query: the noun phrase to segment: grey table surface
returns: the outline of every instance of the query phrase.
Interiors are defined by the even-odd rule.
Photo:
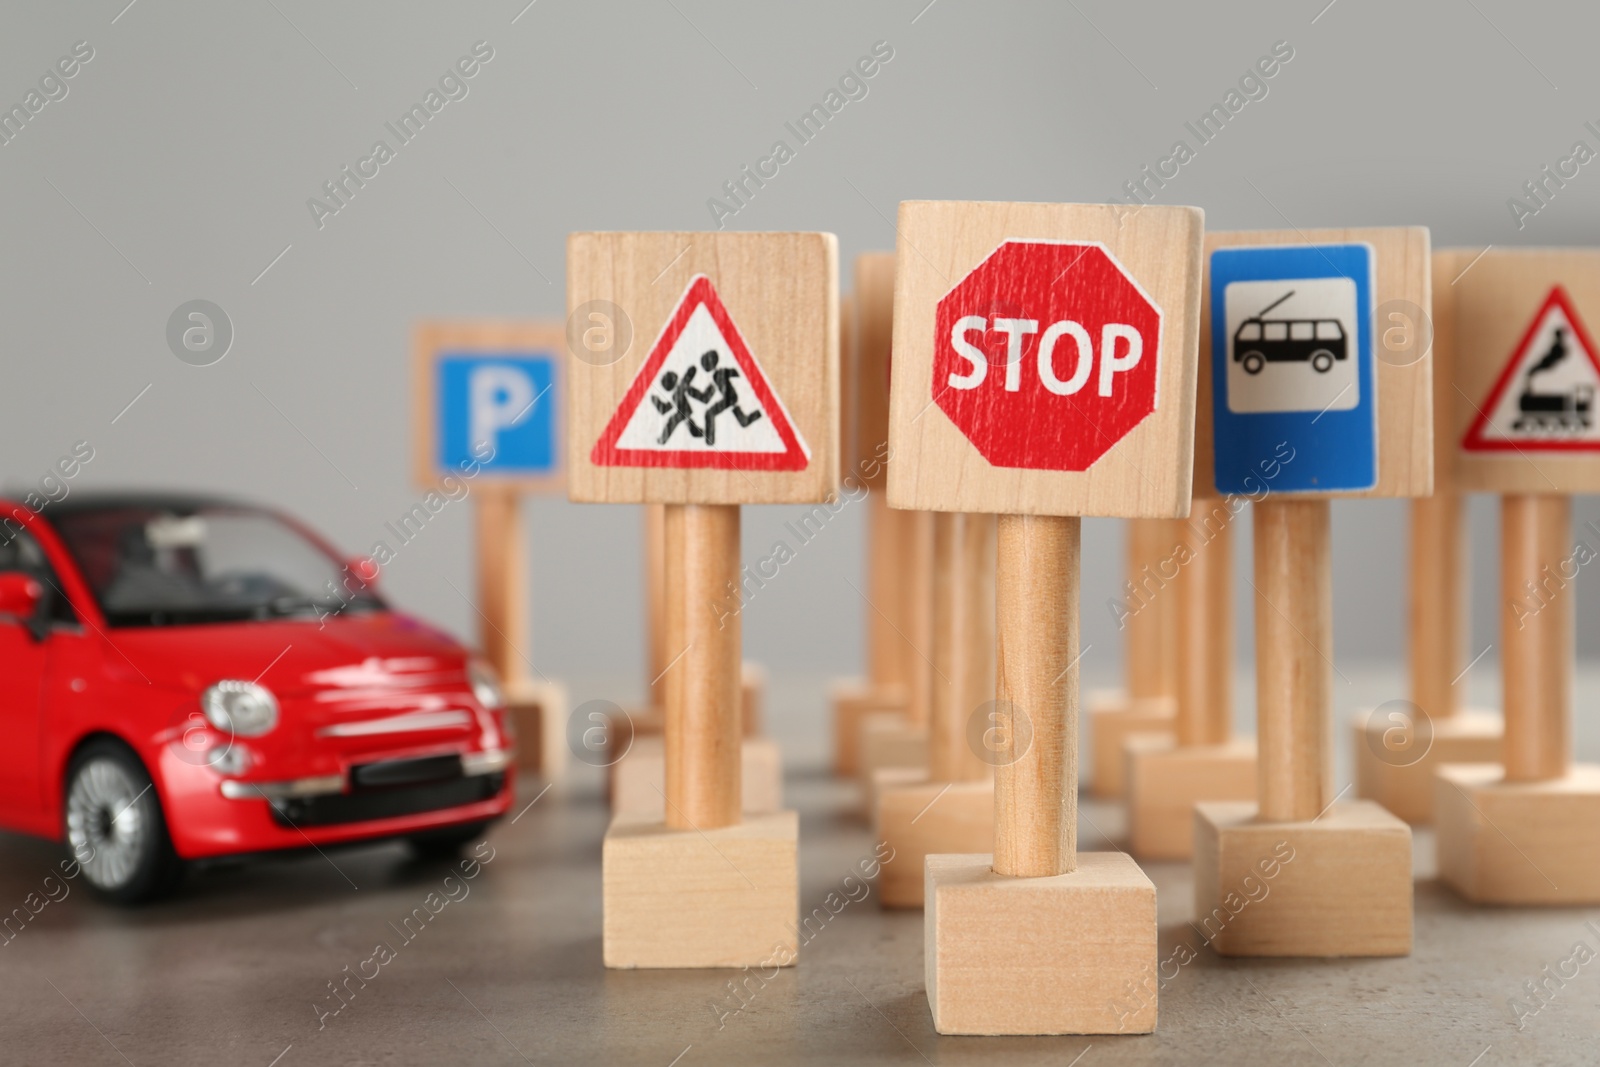
[[[1161,989],[1159,1030],[1140,1037],[949,1038],[934,1033],[923,989],[922,915],[881,910],[873,896],[847,906],[803,949],[800,963],[758,989],[741,1010],[728,1016],[730,971],[607,971],[601,964],[600,842],[608,819],[594,771],[581,767],[569,785],[532,801],[540,785],[525,782],[520,816],[490,832],[493,860],[409,942],[394,927],[442,886],[448,867],[413,860],[402,846],[386,845],[209,871],[190,878],[176,898],[134,911],[109,908],[76,884],[0,947],[0,1064],[432,1064],[848,1064],[863,1063],[1150,1064],[1592,1064],[1600,1061],[1600,958],[1548,994],[1538,1013],[1518,1021],[1509,1004],[1584,945],[1600,955],[1600,908],[1481,909],[1468,906],[1434,881],[1431,834],[1416,835],[1416,951],[1405,960],[1220,960],[1189,925],[1191,880],[1186,864],[1154,864],[1163,959],[1186,942],[1196,954]],[[770,720],[789,761],[785,798],[801,815],[801,910],[817,906],[875,845],[869,828],[854,815],[855,789],[825,774],[819,737],[821,683],[774,688]],[[47,843],[0,835],[0,900],[8,911],[36,890],[63,852]],[[1089,848],[1115,848],[1124,823],[1118,806],[1086,801],[1079,838]],[[381,940],[395,953],[335,1016],[329,987],[367,959]],[[1579,754],[1597,740],[1582,711],[1599,678],[1579,675]],[[1382,699],[1394,679],[1356,674],[1350,690]]]

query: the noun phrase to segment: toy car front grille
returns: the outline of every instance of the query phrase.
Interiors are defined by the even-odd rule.
[[[505,778],[502,772],[460,778],[458,770],[455,778],[421,784],[355,790],[348,793],[272,799],[271,808],[275,821],[287,827],[326,826],[397,817],[456,807],[492,799],[503,787]]]

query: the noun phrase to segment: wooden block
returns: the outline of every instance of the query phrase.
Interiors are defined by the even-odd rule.
[[[1543,359],[1551,350],[1551,325],[1563,328],[1565,356],[1543,374],[1534,392],[1581,401],[1583,387],[1593,388],[1597,375],[1595,330],[1600,328],[1600,249],[1490,249],[1455,283],[1456,389],[1451,390],[1457,435],[1456,476],[1461,492],[1565,494],[1600,492],[1600,463],[1595,462],[1599,431],[1591,392],[1585,413],[1571,405],[1540,427],[1514,430],[1532,362]]]
[[[574,501],[718,504],[817,502],[837,492],[839,477],[839,346],[836,239],[829,233],[571,233],[567,245],[569,315],[597,305],[625,318],[633,341],[625,351],[596,356],[574,348],[569,365],[569,494]],[[676,424],[673,450],[665,452],[654,431],[659,419],[644,405],[670,387],[661,380],[676,352],[695,362],[685,346],[713,340],[720,333],[717,345],[740,370],[738,392],[747,406],[758,402],[766,425],[749,431],[772,439],[714,446],[686,431],[695,419]],[[742,433],[727,411],[716,424],[725,435]],[[635,410],[645,412],[637,435],[626,431]],[[742,452],[739,464],[728,466],[730,451]]]
[[[1412,868],[1410,827],[1371,801],[1334,803],[1317,819],[1294,822],[1260,822],[1255,804],[1235,802],[1200,803],[1195,810],[1194,888],[1196,928],[1222,956],[1297,957],[1407,956],[1412,947]]]
[[[1181,517],[1188,513],[1202,213],[1193,207],[1146,207],[1129,217],[1112,205],[906,201],[899,206],[893,338],[889,499],[893,507],[1005,514]],[[1155,410],[1126,413],[1133,428],[1114,427],[1101,438],[1079,437],[1102,452],[1077,464],[1081,469],[1040,469],[1042,464],[1000,455],[991,463],[949,414],[959,403],[974,418],[1009,395],[1029,398],[1035,420],[1071,426],[1072,413],[1098,390],[1062,380],[1047,389],[1044,364],[1034,354],[1042,349],[1067,374],[1069,343],[1059,337],[1082,336],[1094,350],[1101,388],[1109,389],[1103,347],[1112,334],[1050,319],[1050,310],[1015,306],[1015,287],[1003,283],[1020,246],[1047,245],[1059,246],[1061,289],[1098,283],[1101,276],[1117,278],[1102,306],[1151,303],[1160,310],[1158,337],[1139,358],[1155,357]],[[988,330],[961,334],[977,353],[968,379],[984,372],[976,385],[952,388],[949,375],[934,376],[954,335],[937,330],[941,306],[960,304],[957,326],[982,317]],[[1006,390],[1000,376],[1011,365],[1029,383],[1026,390]],[[1005,323],[1031,323],[1038,336],[1005,332]],[[1059,334],[1055,327],[1077,326],[1077,334]]]
[[[741,665],[741,720],[743,735],[748,738],[760,736],[762,732],[768,679],[766,668],[758,663],[744,661]]]
[[[1434,821],[1435,770],[1443,764],[1500,762],[1504,723],[1499,713],[1468,709],[1431,722],[1424,728],[1430,736],[1424,749],[1419,752],[1395,751],[1393,731],[1397,724],[1367,712],[1358,713],[1351,724],[1356,766],[1356,795],[1376,802],[1411,825],[1428,825]]]
[[[992,849],[994,837],[994,794],[992,781],[977,781],[934,783],[925,780],[890,784],[881,778],[876,807],[875,837],[893,848],[894,861],[883,866],[878,877],[879,900],[886,908],[922,908],[924,900],[924,860],[937,853],[968,853]]]
[[[1219,745],[1176,746],[1170,738],[1134,735],[1126,741],[1129,852],[1141,861],[1191,859],[1194,846],[1194,805],[1208,801],[1256,801],[1257,747],[1253,739],[1235,739]]]
[[[510,489],[523,493],[557,493],[564,487],[562,385],[566,339],[560,322],[476,321],[424,321],[413,330],[413,472],[416,483],[427,488],[449,487],[466,473],[460,464],[471,461],[469,478],[477,486]],[[486,442],[493,451],[486,457],[473,452],[470,439],[444,440],[441,414],[447,404],[461,417],[461,429],[471,432],[472,372],[487,366],[500,376],[494,383],[499,396],[515,403],[487,412],[494,440]],[[498,436],[517,427],[546,439],[548,448],[505,448]],[[523,388],[531,399],[520,402]]]
[[[862,811],[867,821],[876,824],[881,796],[889,790],[911,787],[928,779],[926,765],[917,767],[883,767],[876,770],[868,777],[864,794]]]
[[[907,694],[902,686],[873,686],[858,680],[835,684],[832,695],[833,772],[839,777],[853,777],[859,773],[862,724],[867,716],[878,713],[888,713],[904,718]]]
[[[1385,227],[1377,228],[1228,232],[1209,231],[1205,237],[1205,293],[1199,336],[1202,376],[1209,379],[1197,412],[1193,495],[1225,497],[1231,488],[1219,492],[1216,471],[1218,413],[1247,410],[1230,404],[1224,388],[1230,363],[1216,351],[1215,307],[1224,294],[1213,287],[1213,260],[1218,251],[1268,247],[1290,249],[1312,245],[1367,245],[1371,250],[1371,304],[1370,337],[1374,373],[1376,480],[1372,487],[1323,493],[1310,486],[1294,490],[1344,497],[1426,496],[1433,487],[1432,355],[1418,341],[1432,306],[1430,241],[1426,227]],[[1316,408],[1295,407],[1282,410],[1306,417],[1260,423],[1263,446],[1249,463],[1229,468],[1234,478],[1248,471],[1271,492],[1284,491],[1285,469],[1299,475],[1293,460],[1274,453],[1274,442],[1285,439],[1299,457],[1311,453],[1313,459],[1339,452],[1336,427],[1323,420],[1313,426]],[[1357,390],[1346,394],[1337,404],[1364,403]],[[1293,289],[1296,276],[1291,275],[1284,288]]]
[[[926,728],[909,725],[900,714],[889,712],[875,712],[864,717],[861,728],[859,773],[865,790],[870,790],[872,773],[884,768],[910,768],[925,770],[927,765],[928,735]],[[863,809],[870,814],[872,808]]]
[[[1156,888],[1125,853],[1078,853],[1076,870],[1052,877],[1008,878],[993,874],[990,855],[932,855],[926,860],[925,968],[927,992],[936,1030],[943,1034],[991,1035],[1149,1033],[1156,1027],[1156,1003],[1152,996],[1131,1013],[1118,1000],[1125,987],[1147,985],[1157,966]]]
[[[1087,785],[1092,796],[1104,799],[1122,799],[1126,791],[1125,745],[1130,737],[1139,733],[1171,738],[1175,727],[1175,703],[1170,698],[1129,703],[1120,691],[1097,691],[1090,694],[1088,711],[1090,723],[1091,777]]]
[[[557,782],[565,779],[568,760],[566,731],[569,712],[569,703],[565,686],[559,682],[521,679],[506,687],[508,708],[517,731],[519,769],[540,774],[546,781]]]
[[[665,809],[664,741],[661,735],[637,736],[630,751],[610,769],[610,803],[614,813],[637,813],[663,818]],[[747,814],[766,814],[782,810],[782,752],[775,741],[763,738],[746,738],[741,741],[741,809]]]
[[[1541,781],[1505,782],[1498,764],[1448,764],[1438,767],[1435,779],[1436,844],[1440,879],[1473,903],[1509,905],[1600,905],[1600,765],[1574,764],[1563,777]]]
[[[603,841],[603,949],[607,968],[668,967],[768,967],[793,965],[797,952],[798,880],[798,816],[793,811],[751,817],[737,825],[703,830],[666,828],[656,817],[626,812],[615,817]]]

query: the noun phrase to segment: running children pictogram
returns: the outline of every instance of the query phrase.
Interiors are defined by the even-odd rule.
[[[591,461],[599,465],[748,470],[802,470],[809,463],[810,452],[706,275],[697,275],[691,282],[592,451]]]

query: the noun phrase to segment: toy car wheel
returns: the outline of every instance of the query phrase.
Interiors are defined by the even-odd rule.
[[[1313,353],[1310,361],[1314,369],[1319,373],[1325,373],[1330,370],[1334,362],[1334,356],[1330,351],[1323,349]]]
[[[74,856],[90,886],[102,896],[119,903],[135,903],[161,895],[175,884],[182,868],[170,840],[161,807],[150,777],[138,759],[123,745],[106,739],[91,742],[72,761],[66,780],[66,836]]]
[[[1241,361],[1244,370],[1251,375],[1258,374],[1263,369],[1265,362],[1264,356],[1260,352],[1252,350],[1243,354]]]
[[[491,823],[482,821],[411,835],[407,840],[414,853],[422,858],[437,859],[455,858],[465,846],[483,839]]]

